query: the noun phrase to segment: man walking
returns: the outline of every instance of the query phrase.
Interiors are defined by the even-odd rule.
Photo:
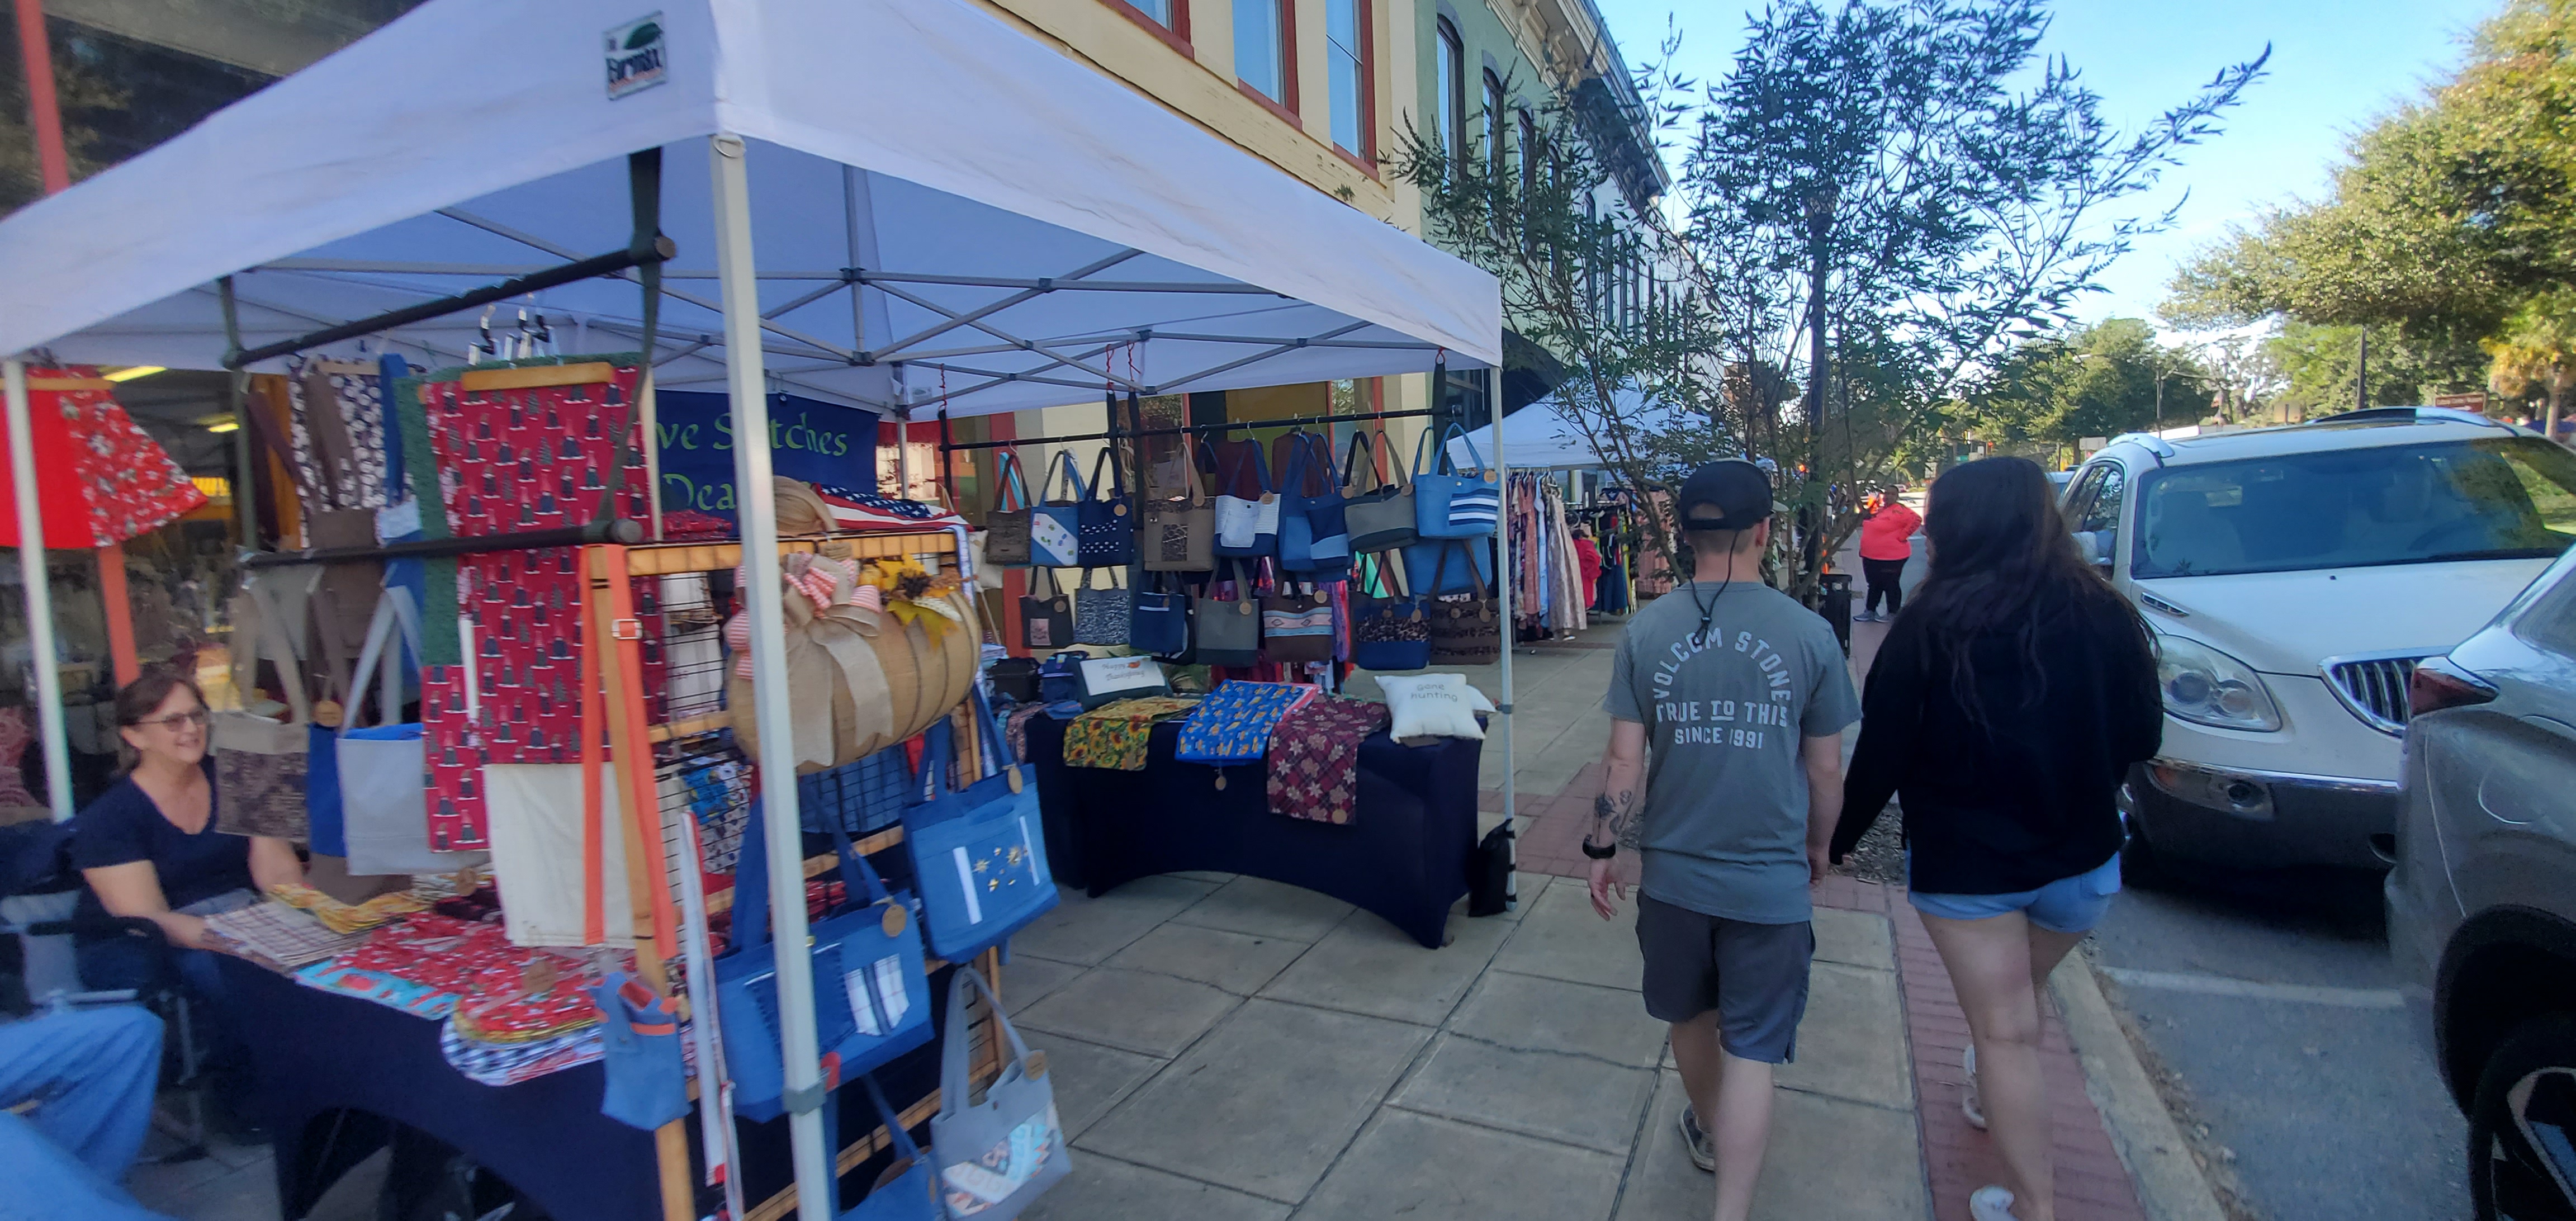
[[[1759,579],[1773,508],[1770,478],[1749,461],[1731,460],[1701,466],[1683,485],[1675,505],[1696,560],[1693,580],[1636,613],[1616,649],[1606,710],[1613,719],[1602,794],[1586,842],[1593,908],[1609,920],[1626,888],[1613,884],[1614,857],[1623,846],[1642,855],[1637,933],[1644,960],[1643,999],[1650,1016],[1669,1023],[1674,1057],[1690,1100],[1680,1124],[1695,1165],[1716,1172],[1716,1221],[1742,1221],[1749,1212],[1769,1133],[1773,1067],[1792,1060],[1814,946],[1808,885],[1821,872],[1841,803],[1840,734],[1859,712],[1836,636],[1825,620]]]

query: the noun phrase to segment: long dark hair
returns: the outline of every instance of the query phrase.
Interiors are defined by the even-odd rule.
[[[2126,627],[2141,654],[2150,650],[2148,629],[2134,608],[2079,552],[2057,504],[2054,487],[2038,464],[2019,457],[1995,457],[1964,464],[1940,476],[1932,486],[1925,528],[1931,546],[1930,569],[1922,587],[1900,615],[1928,633],[1932,655],[1947,657],[1955,693],[1972,721],[1987,726],[1975,681],[1973,644],[1989,634],[2009,639],[2033,680],[2028,699],[2034,703],[2045,693],[2050,660],[2039,655],[2038,629],[2045,612],[2065,606]],[[2091,658],[2060,658],[2057,664],[2099,664]]]

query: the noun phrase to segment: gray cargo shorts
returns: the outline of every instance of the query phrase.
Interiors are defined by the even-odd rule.
[[[1796,1033],[1807,1001],[1810,965],[1815,945],[1811,923],[1757,924],[1708,915],[1640,894],[1637,934],[1644,961],[1642,995],[1650,1016],[1671,1023],[1686,1022],[1712,1010],[1717,1011],[1721,1046],[1726,1053],[1745,1060],[1777,1064],[1794,1061]]]

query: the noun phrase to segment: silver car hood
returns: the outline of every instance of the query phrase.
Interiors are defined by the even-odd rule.
[[[2323,658],[2402,651],[2443,653],[2480,629],[2552,561],[2543,558],[2391,565],[2269,573],[2179,577],[2132,581],[2152,626],[2212,644],[2265,673],[2316,676]],[[2178,616],[2154,605],[2158,602],[2185,614]]]

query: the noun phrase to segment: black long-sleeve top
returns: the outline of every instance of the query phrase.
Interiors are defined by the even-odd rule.
[[[2153,757],[2160,745],[2162,714],[2154,661],[2141,634],[2115,602],[2042,594],[2025,613],[2038,616],[2034,638],[2040,671],[2010,634],[1997,631],[1972,638],[1970,658],[1983,724],[1971,719],[1958,696],[1950,653],[1936,642],[1921,608],[1899,617],[1872,665],[1865,688],[1861,736],[1846,780],[1844,808],[1830,848],[1839,862],[1872,826],[1892,795],[1900,796],[1914,889],[1928,893],[1997,894],[2029,891],[2103,865],[2122,843],[2114,796],[2130,765]]]

